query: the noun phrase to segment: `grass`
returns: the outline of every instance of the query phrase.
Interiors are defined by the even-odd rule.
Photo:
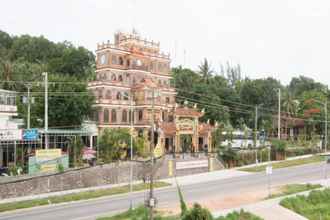
[[[318,219],[326,220],[330,220],[330,189],[324,189],[326,190],[322,190],[312,191],[308,196],[300,195],[293,197],[284,199],[279,203],[283,206],[305,217],[310,220],[320,220]]]
[[[306,158],[292,160],[288,160],[279,162],[273,163],[272,164],[273,169],[277,169],[289,167],[302,165],[305,164],[321,162],[325,160],[325,158],[321,156],[314,156]],[[239,169],[240,171],[251,172],[258,172],[265,171],[267,165],[259,165],[261,166],[256,166],[245,168]]]
[[[97,220],[139,220],[147,220],[149,215],[148,209],[143,206],[141,206],[132,210],[129,210],[120,214],[113,216],[109,217],[105,217],[97,218]],[[162,217],[161,214],[156,212],[155,220],[179,220],[179,218],[175,216]]]
[[[216,218],[216,220],[261,220],[263,219],[250,213],[243,210],[239,211],[241,212],[235,212],[237,211],[228,214],[227,216],[223,216],[223,217]]]
[[[133,210],[129,210],[120,214],[110,217],[101,217],[96,219],[99,220],[148,220],[148,209],[142,206],[139,207]],[[262,219],[250,213],[243,210],[239,211],[241,212],[234,212],[230,213],[226,216],[221,216],[221,217],[209,219],[210,220],[214,219],[215,220],[262,220]],[[156,215],[155,220],[180,220],[180,216],[163,216],[159,213],[156,212]]]
[[[35,199],[31,200],[0,204],[0,212],[9,211],[18,209],[29,208],[33,207],[46,205],[51,204],[55,204],[74,201],[85,200],[107,196],[121,194],[129,192],[129,184],[124,186],[116,187],[108,189],[103,189],[99,190],[82,192],[78,193],[69,194],[61,196],[54,196],[41,199]],[[140,184],[133,185],[133,191],[140,191],[145,190],[149,188],[149,184],[142,183]],[[169,186],[170,184],[163,182],[155,182],[154,187],[157,188]]]
[[[290,195],[297,193],[311,190],[323,187],[319,184],[287,184],[289,185],[285,185],[280,188],[280,192],[278,193],[273,194],[270,198],[274,198],[283,196]],[[269,197],[266,198],[269,199]]]

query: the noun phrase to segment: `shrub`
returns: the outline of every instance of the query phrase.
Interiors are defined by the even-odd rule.
[[[182,220],[213,220],[213,216],[211,214],[208,209],[201,207],[202,206],[196,203],[195,203],[192,208],[188,211],[182,216]]]

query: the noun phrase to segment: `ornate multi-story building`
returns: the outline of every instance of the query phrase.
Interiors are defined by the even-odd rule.
[[[209,138],[205,141],[198,139],[198,133],[204,133],[208,138],[210,133],[207,125],[198,125],[198,119],[203,113],[196,109],[192,109],[185,107],[178,107],[175,101],[176,91],[171,85],[170,81],[172,77],[170,73],[170,61],[169,54],[161,53],[159,42],[150,41],[143,39],[136,33],[128,34],[119,32],[115,34],[114,45],[109,42],[98,44],[96,52],[96,80],[89,83],[89,88],[95,94],[97,111],[96,116],[99,132],[106,128],[130,127],[131,117],[130,111],[133,109],[133,122],[134,128],[138,135],[147,137],[151,124],[152,106],[154,106],[155,119],[155,123],[162,132],[161,142],[166,151],[177,151],[180,147],[180,132],[193,135],[192,142],[196,151],[199,145],[205,146],[204,142],[209,142]],[[179,120],[181,116],[184,121],[186,131],[181,131],[179,124]]]

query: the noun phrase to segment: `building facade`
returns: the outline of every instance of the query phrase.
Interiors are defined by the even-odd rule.
[[[136,33],[129,34],[120,32],[115,34],[113,45],[109,42],[97,45],[96,56],[96,80],[89,83],[89,88],[96,97],[96,111],[94,119],[97,122],[99,133],[105,128],[129,128],[132,120],[133,125],[136,132],[139,136],[147,137],[151,127],[152,114],[153,110],[155,116],[154,120],[158,130],[161,135],[159,140],[161,145],[165,151],[171,152],[180,150],[180,145],[178,137],[181,132],[193,135],[192,142],[194,146],[192,150],[197,151],[198,145],[201,141],[198,136],[199,131],[204,132],[205,136],[209,136],[210,131],[204,128],[209,127],[202,124],[199,128],[198,119],[203,113],[195,109],[191,109],[187,107],[179,107],[175,102],[176,92],[170,82],[172,78],[170,71],[170,56],[160,51],[160,46],[159,42],[150,41],[142,38]],[[181,131],[175,124],[180,124],[178,120],[185,120],[186,125],[190,124],[185,132]]]

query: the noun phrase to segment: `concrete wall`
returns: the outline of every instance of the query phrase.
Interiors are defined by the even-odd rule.
[[[10,198],[60,191],[110,184],[125,183],[129,182],[129,177],[130,167],[129,162],[120,162],[106,165],[80,169],[68,171],[63,173],[42,175],[31,177],[22,176],[14,179],[8,177],[8,181],[1,181],[0,186],[0,199]],[[161,158],[163,159],[157,159],[154,172],[155,179],[167,178],[170,177],[169,166],[170,160],[174,161],[174,166],[171,168],[175,169],[175,162],[180,159]],[[134,162],[133,169],[133,180],[142,180],[144,176],[147,181],[150,173],[150,165],[140,162]],[[209,172],[207,167],[202,168],[197,168],[176,170],[172,170],[172,175],[180,176],[194,174],[194,173]],[[221,169],[217,165],[213,165],[214,169]]]

